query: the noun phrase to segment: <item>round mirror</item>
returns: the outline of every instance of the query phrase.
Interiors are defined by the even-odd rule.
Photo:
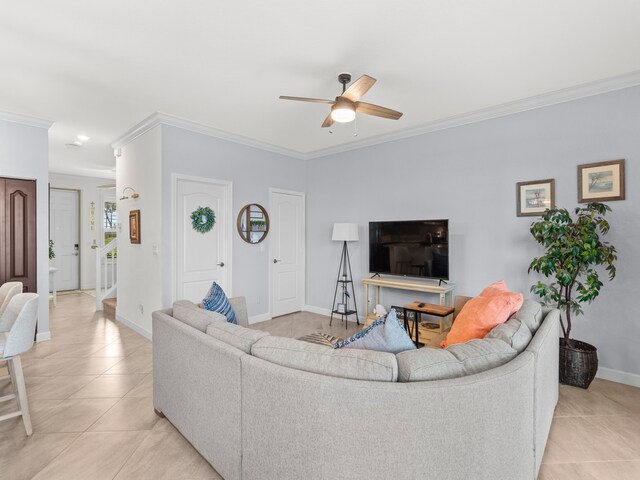
[[[247,242],[253,244],[259,243],[265,239],[269,230],[269,218],[265,209],[260,204],[248,204],[241,209],[238,215],[237,226],[238,232],[242,239]]]

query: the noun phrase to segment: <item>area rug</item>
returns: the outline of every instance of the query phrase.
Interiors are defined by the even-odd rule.
[[[338,337],[328,334],[320,332],[314,332],[307,335],[298,338],[298,339],[306,342],[324,345],[333,347],[338,341],[342,340],[342,338]]]

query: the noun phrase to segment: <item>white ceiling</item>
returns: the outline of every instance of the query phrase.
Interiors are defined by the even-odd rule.
[[[157,110],[309,157],[350,143],[417,129],[424,125],[514,101],[640,71],[640,2],[636,0],[467,0],[444,2],[440,0],[353,1],[247,0],[163,0],[58,1],[0,0],[0,110],[51,119],[56,122],[50,132],[50,169],[55,172],[112,177],[115,163],[110,144],[134,125]],[[405,116],[395,121],[358,115],[358,137],[353,137],[353,124],[336,126],[333,134],[319,127],[328,112],[327,105],[280,101],[279,94],[333,99],[341,91],[336,76],[345,70],[356,78],[365,72],[379,80],[362,100],[402,111]],[[64,146],[81,133],[92,139],[80,150]]]

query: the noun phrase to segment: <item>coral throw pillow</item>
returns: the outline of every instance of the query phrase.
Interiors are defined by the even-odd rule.
[[[480,295],[482,297],[490,297],[502,295],[508,297],[511,302],[511,311],[508,316],[510,316],[518,311],[522,307],[523,301],[523,295],[519,293],[510,292],[507,286],[504,281],[498,281],[484,288]]]
[[[508,295],[495,295],[491,296],[481,296],[470,299],[465,305],[458,315],[451,329],[446,338],[441,344],[443,348],[454,344],[463,343],[473,339],[480,339],[485,337],[485,335],[497,325],[503,323],[509,318],[512,313],[513,303],[512,298]]]

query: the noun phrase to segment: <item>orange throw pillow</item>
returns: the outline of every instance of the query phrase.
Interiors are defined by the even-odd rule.
[[[501,295],[507,296],[511,302],[511,311],[509,315],[510,316],[518,311],[522,307],[523,301],[523,295],[519,293],[510,292],[505,282],[501,280],[490,285],[484,288],[480,295],[482,297],[489,297]]]
[[[454,344],[466,342],[470,340],[483,338],[489,331],[497,325],[503,323],[509,318],[512,313],[513,303],[509,295],[495,295],[491,296],[481,296],[470,299],[464,306],[458,315],[451,329],[446,338],[441,344],[443,348]]]
[[[503,280],[495,282],[488,286],[484,288],[480,294],[480,296],[489,296],[497,294],[505,293],[509,293],[508,287]]]

